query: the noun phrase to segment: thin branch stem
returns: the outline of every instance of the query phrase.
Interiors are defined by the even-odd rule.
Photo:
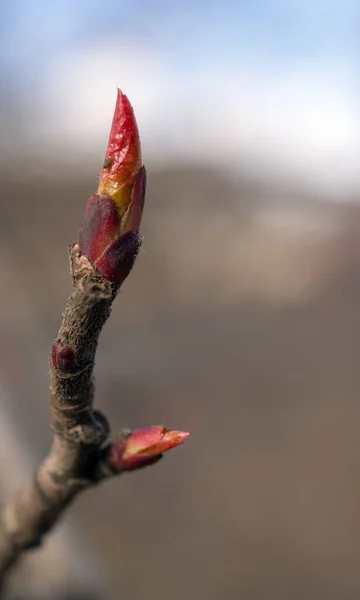
[[[93,409],[93,398],[94,388],[92,376],[98,339],[101,331],[110,314],[112,302],[116,294],[113,284],[99,277],[87,259],[80,255],[78,246],[74,245],[70,250],[71,271],[73,276],[74,286],[64,311],[58,337],[54,343],[55,347],[65,349],[68,362],[65,369],[54,361],[54,355],[50,361],[51,385],[50,383],[53,439],[49,453],[37,470],[32,480],[12,498],[4,508],[0,517],[0,589],[3,585],[8,571],[13,567],[25,550],[40,546],[44,536],[54,525],[77,494],[105,478],[116,474],[108,461],[107,442],[110,430],[106,417],[99,411]]]

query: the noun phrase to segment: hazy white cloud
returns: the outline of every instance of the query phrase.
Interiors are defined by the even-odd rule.
[[[208,160],[215,164],[225,164],[236,169],[240,164],[289,178],[299,179],[316,187],[331,189],[356,186],[359,182],[360,138],[359,109],[355,102],[351,78],[340,66],[315,65],[302,71],[293,69],[253,70],[244,67],[195,70],[191,68],[176,70],[146,47],[100,41],[98,45],[91,44],[61,57],[44,76],[40,109],[31,121],[34,135],[43,132],[43,144],[66,149],[70,155],[82,157],[86,150],[92,155],[104,153],[117,85],[125,91],[134,105],[143,141],[144,152],[161,160],[177,158]]]

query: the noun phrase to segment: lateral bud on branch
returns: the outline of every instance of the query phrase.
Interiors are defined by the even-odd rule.
[[[168,429],[162,426],[151,426],[146,428],[135,431],[118,442],[114,442],[111,446],[108,460],[110,465],[115,471],[130,470],[136,469],[154,462],[160,458],[163,453],[183,443],[190,434],[189,432],[177,431]]]
[[[52,351],[51,356],[54,367],[63,371],[68,372],[72,370],[76,364],[75,355],[71,348],[62,346],[62,345],[55,341],[52,346]]]

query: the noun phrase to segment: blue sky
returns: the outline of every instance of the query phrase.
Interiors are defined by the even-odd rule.
[[[308,177],[320,179],[344,156],[343,178],[356,177],[360,114],[357,108],[360,7],[358,0],[225,0],[221,2],[177,0],[52,0],[15,0],[0,7],[0,66],[2,73],[1,100],[11,106],[16,90],[26,116],[33,113],[33,123],[59,140],[63,131],[79,136],[81,121],[76,118],[76,110],[83,114],[83,128],[90,119],[93,123],[93,138],[83,131],[90,145],[98,139],[107,119],[116,86],[125,87],[137,109],[145,140],[165,140],[166,152],[188,152],[188,143],[181,132],[191,119],[197,128],[197,137],[204,137],[204,145],[215,141],[224,163],[244,160],[244,146],[255,161],[271,162],[275,155],[278,169],[310,169]],[[233,112],[234,133],[223,140],[223,132],[232,128],[231,118],[219,112],[219,98],[223,103],[222,112]],[[61,109],[59,131],[54,122],[59,113]],[[201,155],[201,147],[194,149],[195,155]],[[99,115],[100,110],[106,112],[103,119]],[[101,95],[109,98],[104,105]],[[37,135],[34,128],[28,135]],[[244,131],[242,147],[239,141]],[[232,153],[227,152],[230,143]]]
[[[0,15],[2,61],[8,72],[15,67],[16,75],[29,77],[55,56],[67,49],[97,38],[116,37],[120,40],[129,37],[140,38],[163,54],[165,60],[173,61],[177,67],[189,69],[194,64],[235,64],[238,60],[251,62],[264,61],[297,65],[306,62],[336,60],[356,67],[359,48],[360,4],[357,0],[251,0],[198,1],[156,0],[54,0],[15,0],[7,3],[2,3]]]

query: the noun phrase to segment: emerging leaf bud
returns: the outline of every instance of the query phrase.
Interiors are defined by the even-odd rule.
[[[79,235],[79,243],[81,254],[87,257],[101,276],[114,283],[119,287],[130,272],[136,258],[141,242],[139,230],[144,205],[146,185],[146,171],[142,164],[139,134],[133,110],[127,97],[119,90],[104,164],[100,177],[98,193],[90,198],[87,205],[83,222]]]
[[[153,462],[165,452],[183,443],[190,433],[186,432],[170,430],[161,426],[152,426],[132,432],[126,439],[111,446],[109,460],[112,467],[116,470],[130,470],[144,466]]]

